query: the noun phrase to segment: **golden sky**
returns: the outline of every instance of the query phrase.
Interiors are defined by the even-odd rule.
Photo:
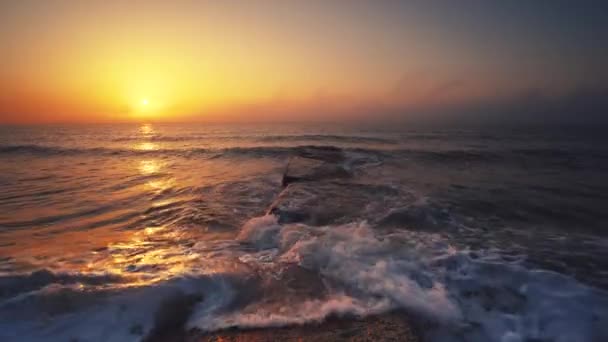
[[[589,73],[603,56],[592,53],[594,42],[581,43],[577,33],[568,38],[553,38],[551,28],[563,30],[560,20],[567,20],[567,9],[551,16],[544,22],[536,17],[517,19],[518,11],[543,13],[544,8],[515,8],[513,17],[504,16],[502,5],[455,6],[449,2],[431,4],[414,1],[407,4],[394,1],[104,1],[27,1],[3,1],[0,5],[0,40],[2,47],[2,65],[0,69],[0,122],[93,122],[147,120],[198,120],[315,119],[365,116],[372,112],[416,112],[512,98],[535,91],[547,96],[560,96],[578,87],[603,85],[604,78],[589,80]],[[568,52],[571,46],[580,48],[577,55]],[[521,25],[532,33],[522,35]]]

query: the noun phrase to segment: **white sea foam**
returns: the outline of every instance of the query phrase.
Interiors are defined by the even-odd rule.
[[[412,317],[432,322],[434,328],[425,332],[432,341],[525,341],[531,339],[546,341],[608,341],[608,294],[586,286],[567,276],[548,271],[527,269],[518,261],[510,261],[494,251],[476,253],[454,249],[442,235],[418,231],[376,229],[364,222],[333,226],[316,227],[299,224],[280,225],[274,216],[263,216],[246,222],[235,241],[200,242],[192,247],[198,254],[212,258],[231,259],[246,266],[213,273],[196,274],[146,287],[96,292],[83,291],[75,284],[51,285],[0,305],[0,341],[63,341],[76,338],[80,341],[139,341],[154,328],[156,312],[162,311],[164,299],[177,295],[201,294],[204,299],[196,305],[187,323],[188,327],[211,330],[233,327],[273,327],[322,321],[329,316],[364,316],[400,309],[411,313]],[[256,291],[284,269],[296,266],[323,278],[326,291],[318,296],[302,298],[278,291],[271,300],[266,300],[264,291]]]
[[[608,339],[608,297],[605,292],[588,287],[571,278],[553,272],[527,269],[518,262],[504,260],[495,253],[472,253],[455,250],[442,236],[422,232],[400,231],[384,232],[376,231],[365,223],[320,227],[300,225],[279,225],[273,215],[253,219],[243,226],[238,239],[255,247],[256,252],[249,254],[247,260],[254,263],[262,253],[266,264],[270,255],[275,263],[295,263],[306,269],[314,271],[342,286],[333,286],[327,299],[290,304],[287,297],[285,304],[274,311],[234,312],[224,315],[221,310],[195,315],[189,324],[204,329],[216,329],[234,326],[247,327],[275,326],[318,321],[329,315],[340,314],[368,315],[397,308],[403,309],[435,322],[439,328],[430,333],[430,337],[437,340],[522,341],[529,339],[561,341],[594,341]]]
[[[282,305],[271,309],[265,308],[258,308],[254,311],[232,312],[225,314],[219,314],[207,311],[203,314],[199,313],[192,317],[190,326],[210,331],[232,327],[248,328],[269,327],[278,327],[290,325],[300,325],[315,322],[320,322],[329,316],[336,315],[342,316],[347,315],[365,316],[371,314],[384,312],[390,308],[390,303],[384,299],[362,300],[343,294],[336,294],[323,300],[307,300],[294,304],[290,302],[295,298],[286,298],[286,302]]]

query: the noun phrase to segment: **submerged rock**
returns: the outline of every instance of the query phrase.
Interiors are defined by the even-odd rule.
[[[303,181],[317,181],[331,179],[349,178],[352,174],[344,166],[345,157],[341,149],[330,147],[305,147],[297,151],[297,155],[290,158],[287,164],[282,181],[283,186],[287,186],[291,183]]]
[[[390,186],[381,185],[320,181],[310,182],[293,183],[288,185],[266,212],[277,216],[279,223],[303,223],[311,225],[321,225],[345,223],[360,220],[367,220],[372,222],[383,216],[390,208],[398,204],[408,204],[414,200],[412,195]]]
[[[287,186],[291,183],[305,181],[317,181],[327,179],[334,179],[347,178],[351,176],[350,172],[340,164],[328,162],[321,160],[297,156],[291,158],[288,163],[285,170],[282,181],[283,186]]]
[[[331,146],[305,146],[297,149],[297,155],[301,157],[313,159],[320,160],[330,163],[340,163],[345,160],[345,156],[343,150],[337,147]]]

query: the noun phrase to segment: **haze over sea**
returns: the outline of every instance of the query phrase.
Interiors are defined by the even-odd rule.
[[[320,321],[329,316],[366,316],[398,310],[436,326],[423,334],[432,340],[511,341],[599,341],[608,339],[608,181],[608,139],[601,128],[552,126],[466,127],[363,127],[352,125],[276,124],[272,125],[120,124],[88,125],[0,126],[0,341],[119,341],[138,340],[152,332],[168,298],[186,298],[192,302],[185,327],[209,331],[231,327],[271,327]],[[281,184],[288,159],[297,155],[328,159],[342,170],[318,180]]]

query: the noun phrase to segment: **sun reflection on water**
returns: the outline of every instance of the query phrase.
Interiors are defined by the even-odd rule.
[[[137,168],[140,174],[144,176],[156,175],[159,174],[165,165],[166,164],[162,162],[154,159],[146,159],[140,161]],[[175,186],[176,182],[175,178],[164,177],[161,179],[156,179],[150,180],[145,183],[146,188],[150,189],[156,192],[161,192],[174,186]]]
[[[150,135],[155,133],[155,131],[151,124],[144,124],[140,126],[139,131],[142,135]]]
[[[143,142],[135,145],[134,148],[135,150],[146,151],[154,151],[159,150],[159,146],[157,143],[149,142]]]
[[[109,243],[105,251],[97,253],[97,257],[86,265],[85,272],[93,272],[97,270],[102,270],[106,273],[123,277],[126,281],[122,286],[138,286],[147,285],[168,279],[188,272],[188,270],[200,256],[187,250],[186,246],[181,242],[184,236],[163,226],[151,226],[133,234],[130,239],[121,242]]]
[[[143,189],[153,195],[142,214],[142,225],[131,230],[123,231],[120,237],[107,242],[87,256],[87,264],[77,266],[81,272],[90,274],[99,272],[119,277],[121,281],[110,286],[119,287],[145,286],[188,274],[208,274],[222,272],[239,266],[232,257],[218,258],[217,249],[224,250],[213,243],[225,243],[212,236],[202,237],[199,231],[186,229],[165,220],[156,221],[157,218],[179,208],[174,197],[164,195],[165,191],[176,187],[177,181],[168,165],[169,161],[150,154],[142,154],[143,158],[130,162],[131,176],[142,182]],[[150,124],[139,126],[139,141],[131,148],[141,151],[154,151],[160,149],[159,145],[151,140],[157,133]]]
[[[164,179],[166,180],[162,180],[150,181],[146,183],[146,187],[147,187],[155,191],[161,192],[170,188],[174,186],[176,182],[175,183],[175,179]]]
[[[152,174],[157,173],[160,171],[161,167],[162,166],[160,162],[156,160],[148,159],[150,160],[141,160],[138,168],[141,174],[144,175],[148,175]]]
[[[111,287],[134,287],[150,285],[177,277],[188,275],[208,275],[220,273],[240,272],[246,266],[237,260],[238,255],[225,252],[239,245],[229,238],[231,234],[215,234],[203,235],[199,232],[181,228],[173,224],[167,225],[151,225],[131,233],[123,239],[107,243],[106,248],[98,249],[89,255],[87,264],[79,267],[79,272],[87,274],[104,274],[118,277],[122,280],[118,283],[112,283]]]

